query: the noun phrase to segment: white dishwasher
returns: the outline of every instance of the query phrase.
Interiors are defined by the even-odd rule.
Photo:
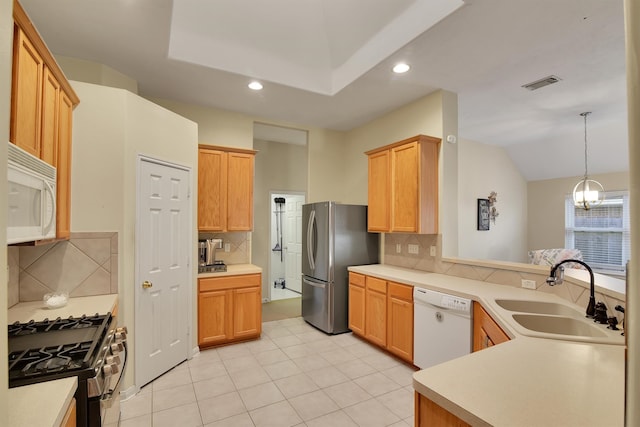
[[[430,290],[414,287],[414,364],[420,368],[424,369],[470,353],[472,349],[472,339],[471,300]]]

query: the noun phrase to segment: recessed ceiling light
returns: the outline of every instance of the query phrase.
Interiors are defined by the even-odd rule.
[[[408,64],[404,63],[398,63],[392,69],[394,73],[396,73],[400,74],[409,71],[410,67]]]
[[[261,90],[263,89],[263,85],[260,82],[256,81],[251,81],[253,82],[249,83],[248,87],[253,90]]]

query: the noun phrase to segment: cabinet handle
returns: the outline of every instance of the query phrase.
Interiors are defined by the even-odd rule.
[[[145,289],[151,288],[153,286],[152,282],[148,281],[144,281],[142,284],[142,288]]]

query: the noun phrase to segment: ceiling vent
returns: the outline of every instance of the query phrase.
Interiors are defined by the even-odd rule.
[[[536,81],[523,85],[522,87],[531,91],[550,85],[559,82],[561,79],[556,76],[552,75],[546,77]]]

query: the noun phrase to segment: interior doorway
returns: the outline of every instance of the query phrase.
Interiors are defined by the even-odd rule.
[[[296,192],[270,192],[271,207],[270,212],[270,239],[269,286],[269,296],[271,301],[283,299],[296,298],[301,297],[302,213],[302,207],[305,203],[306,195]]]

